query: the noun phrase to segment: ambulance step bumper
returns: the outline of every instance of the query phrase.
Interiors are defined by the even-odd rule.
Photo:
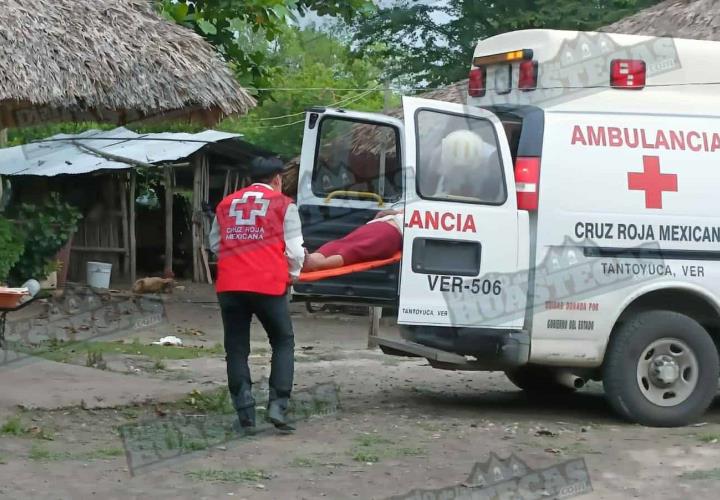
[[[529,336],[523,332],[513,332],[504,338],[496,337],[492,355],[479,357],[475,356],[465,356],[406,340],[402,340],[382,338],[377,338],[377,343],[384,354],[407,357],[418,357],[427,359],[431,366],[439,369],[477,371],[502,370],[523,365],[527,363],[529,356]]]

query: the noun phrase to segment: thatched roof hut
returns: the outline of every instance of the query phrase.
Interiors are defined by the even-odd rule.
[[[190,118],[214,123],[225,115],[245,112],[256,103],[254,99],[238,85],[227,65],[212,46],[192,31],[162,18],[147,0],[33,0],[5,0],[0,11],[0,43],[3,49],[0,59],[0,127],[16,127],[51,121],[101,121],[121,123],[158,117]]]
[[[598,29],[605,32],[657,36],[668,36],[680,38],[720,41],[720,11],[717,0],[667,0],[652,7],[648,8],[608,26]]]

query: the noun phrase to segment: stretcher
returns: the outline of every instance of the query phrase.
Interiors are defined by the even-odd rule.
[[[369,270],[395,263],[400,261],[402,253],[399,251],[389,258],[358,263],[337,268],[301,273],[299,279],[300,282],[312,282],[345,275]]]

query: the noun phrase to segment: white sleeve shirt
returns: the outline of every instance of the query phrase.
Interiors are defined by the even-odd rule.
[[[218,222],[217,217],[214,217],[210,233],[209,234],[209,241],[210,249],[213,254],[217,255],[219,251],[220,247],[220,230]]]
[[[285,253],[288,263],[289,273],[293,279],[299,277],[305,258],[304,242],[301,230],[301,223],[297,206],[293,203],[288,205],[284,220],[284,225]]]

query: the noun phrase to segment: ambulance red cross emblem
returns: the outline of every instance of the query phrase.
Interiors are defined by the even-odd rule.
[[[647,209],[662,209],[662,196],[663,192],[678,192],[677,178],[677,174],[661,174],[660,169],[659,156],[643,156],[643,172],[628,172],[628,190],[640,190],[645,192],[645,204]]]

